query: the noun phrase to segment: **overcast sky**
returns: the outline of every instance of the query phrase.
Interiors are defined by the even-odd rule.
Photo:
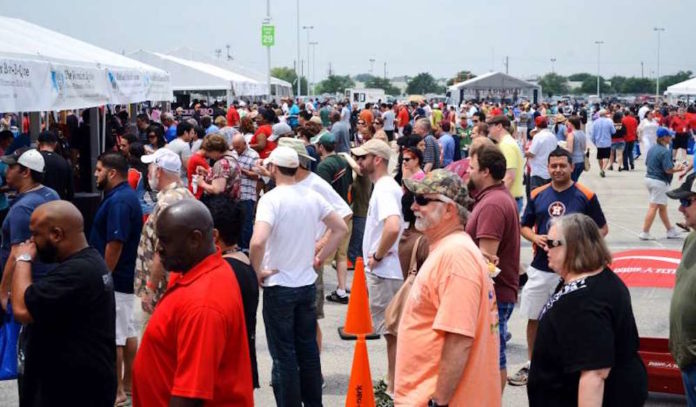
[[[523,77],[551,72],[551,58],[555,58],[555,72],[562,74],[597,71],[597,40],[601,40],[601,73],[605,76],[619,75],[640,76],[642,60],[646,77],[654,77],[657,65],[657,34],[652,27],[664,27],[661,37],[661,75],[683,70],[696,71],[696,48],[693,44],[696,4],[693,0],[530,0],[526,1],[408,0],[300,0],[300,25],[315,26],[310,32],[310,41],[317,41],[314,78],[318,81],[327,75],[329,62],[337,74],[356,74],[370,71],[370,58],[374,59],[374,73],[381,76],[386,62],[388,76],[411,75],[426,71],[438,77],[451,77],[459,70],[470,70],[477,74],[494,70],[505,71],[504,58],[509,56],[509,74]],[[127,53],[140,49],[165,52],[184,45],[214,57],[214,49],[220,48],[224,57],[227,43],[237,63],[266,72],[266,53],[260,42],[260,27],[266,12],[266,2],[262,0],[116,1],[70,0],[0,0],[0,10],[3,15],[20,18],[114,51]],[[276,44],[272,49],[272,66],[292,66],[297,54],[297,0],[271,0],[271,16],[276,28]],[[301,59],[307,58],[307,33],[300,30]]]

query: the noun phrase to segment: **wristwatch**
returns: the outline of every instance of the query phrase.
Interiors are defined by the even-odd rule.
[[[20,262],[19,261],[32,263],[33,261],[33,260],[30,254],[26,253],[25,253],[15,257],[15,261],[18,262]]]
[[[428,407],[448,407],[448,404],[443,404],[445,405],[439,404],[435,401],[435,400],[431,398],[428,402]]]

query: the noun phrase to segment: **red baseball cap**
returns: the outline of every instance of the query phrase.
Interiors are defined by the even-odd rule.
[[[535,118],[535,126],[538,127],[544,127],[548,126],[548,122],[546,117],[544,116],[539,116]]]

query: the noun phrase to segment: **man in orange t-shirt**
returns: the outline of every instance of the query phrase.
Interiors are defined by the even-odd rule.
[[[416,196],[412,208],[416,216],[416,228],[428,238],[430,245],[430,254],[418,272],[403,310],[398,331],[395,382],[395,406],[453,405],[501,406],[501,390],[499,366],[498,313],[493,286],[484,257],[464,229],[458,214],[469,202],[467,190],[459,176],[444,169],[430,171],[422,181],[404,180],[404,185]],[[426,348],[427,352],[413,351]]]
[[[159,214],[156,229],[158,241],[157,252],[165,269],[179,272],[171,275],[167,290],[157,305],[144,333],[133,367],[133,406],[162,407],[173,405],[254,406],[252,376],[244,313],[239,285],[234,272],[222,257],[213,240],[213,220],[207,208],[200,201],[187,199],[170,205]]]

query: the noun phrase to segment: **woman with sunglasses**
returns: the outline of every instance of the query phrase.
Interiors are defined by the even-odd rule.
[[[163,132],[161,127],[156,125],[151,125],[147,130],[147,139],[148,143],[145,147],[147,153],[151,154],[160,148],[165,147],[166,143]]]
[[[389,144],[390,143],[388,139],[388,137],[385,130],[384,129],[384,122],[382,118],[378,117],[374,119],[373,124],[375,130],[373,138],[380,139],[384,141]]]
[[[423,162],[423,154],[417,147],[408,147],[402,151],[402,179],[407,179],[422,180],[425,176],[425,174],[421,167]]]
[[[623,282],[608,266],[611,262],[611,255],[595,222],[585,214],[571,214],[554,220],[548,233],[547,248],[549,266],[562,278],[562,284],[542,309],[529,374],[527,389],[530,406],[573,406],[577,405],[608,406],[642,406],[647,397],[647,373],[638,353],[639,339],[629,291]]]

